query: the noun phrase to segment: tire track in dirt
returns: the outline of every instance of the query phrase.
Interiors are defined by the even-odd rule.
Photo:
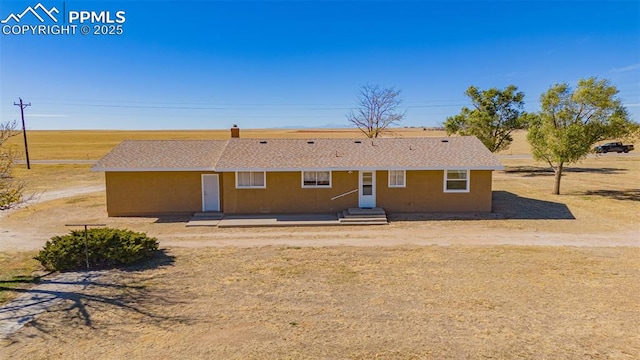
[[[99,192],[105,190],[105,185],[92,185],[86,186],[71,187],[58,190],[48,191],[35,194],[33,198],[20,205],[16,208],[7,210],[0,211],[0,251],[8,251],[33,250],[33,246],[29,242],[24,240],[38,235],[35,231],[29,230],[26,226],[19,232],[3,229],[3,219],[15,211],[37,204],[59,199]]]

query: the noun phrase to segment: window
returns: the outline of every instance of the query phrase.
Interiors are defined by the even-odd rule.
[[[362,173],[361,171],[362,181],[362,195],[368,196],[372,196],[373,194],[374,178],[373,172],[369,171],[363,171]]]
[[[302,185],[303,188],[309,188],[324,187],[328,188],[331,187],[331,171],[303,171],[302,176],[303,180]]]
[[[236,188],[266,188],[265,176],[265,172],[236,172]]]
[[[406,174],[405,170],[391,170],[389,171],[388,172],[389,176],[388,183],[388,187],[404,187],[406,186],[405,182],[405,178]]]
[[[445,170],[444,192],[469,192],[469,170]]]

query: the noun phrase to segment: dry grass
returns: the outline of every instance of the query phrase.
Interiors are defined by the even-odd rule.
[[[20,235],[23,243],[35,243],[40,245],[34,247],[37,249],[53,236],[67,233],[70,229],[64,224],[91,223],[100,223],[104,219],[110,225],[114,221],[106,217],[106,198],[104,193],[89,194],[50,201],[29,206],[11,213],[0,221],[3,229]]]
[[[632,230],[640,231],[640,162],[640,158],[606,155],[587,159],[576,164],[572,164],[565,170],[561,184],[561,195],[552,195],[554,176],[550,169],[543,164],[526,159],[502,159],[507,171],[495,173],[493,182],[494,198],[501,198],[506,195],[505,199],[512,208],[508,213],[509,217],[525,220],[511,224],[519,228],[528,227],[532,230],[541,231],[546,229],[574,233],[585,233]],[[500,211],[500,204],[494,201],[494,210]]]
[[[65,304],[42,316],[0,346],[0,358],[65,359],[106,358],[157,359],[172,358],[383,358],[637,358],[640,348],[638,325],[640,321],[640,248],[591,248],[506,246],[398,247],[260,247],[244,248],[175,248],[148,270],[114,271],[80,294],[69,294]],[[268,229],[231,229],[185,228],[182,219],[106,218],[104,194],[100,193],[51,201],[16,211],[0,221],[2,231],[20,234],[24,241],[39,244],[54,235],[68,232],[65,223],[88,221],[145,232],[160,238],[162,244],[192,246],[231,244],[241,247],[283,240],[302,244],[401,244],[407,241],[430,243],[479,244],[497,239],[516,244],[548,243],[548,239],[583,240],[585,246],[594,233],[613,240],[627,238],[636,245],[640,226],[640,158],[608,154],[572,165],[561,182],[564,195],[552,196],[553,177],[543,165],[526,159],[503,159],[508,171],[494,173],[495,209],[506,218],[482,220],[412,221],[401,217],[385,228],[351,227]],[[124,138],[226,138],[229,130],[185,132],[31,132],[38,158],[97,159]],[[102,175],[88,172],[89,165],[36,165],[32,171],[20,170],[18,175],[28,180],[30,189],[43,190],[102,183]],[[255,130],[242,130],[243,137],[358,137],[352,130]],[[529,149],[521,132],[507,154],[527,154]],[[2,277],[7,273],[5,262],[33,256],[11,254],[0,257]],[[425,136],[422,130],[408,129],[402,136]]]
[[[79,359],[93,358],[128,359],[201,358],[246,359],[320,358],[333,359],[549,358],[558,359],[593,358],[635,359],[640,352],[638,325],[640,321],[640,248],[494,247],[294,248],[242,248],[172,249],[161,267],[144,271],[115,271],[80,294],[74,294],[61,306],[45,314],[0,347],[7,358],[47,359],[52,358]]]
[[[0,305],[18,295],[13,289],[25,289],[30,287],[37,282],[42,269],[39,263],[33,259],[35,252],[0,252]]]
[[[19,165],[15,169],[14,176],[15,176],[25,181],[28,192],[33,192],[37,193],[47,191],[63,189],[70,187],[95,185],[104,184],[104,174],[99,172],[90,172],[91,165],[85,164],[33,164],[28,171],[25,166]]]
[[[526,137],[527,131],[516,131],[512,133],[513,138],[513,142],[509,148],[498,153],[500,155],[523,155],[531,153],[530,144],[526,141]]]
[[[640,213],[638,206],[640,199],[640,188],[637,181],[640,177],[640,158],[606,154],[570,166],[562,180],[562,196],[551,195],[553,177],[545,165],[529,159],[503,159],[507,172],[494,172],[495,210],[506,215],[506,220],[450,222],[443,225],[446,229],[453,225],[460,225],[475,231],[479,229],[517,229],[525,231],[543,231],[567,233],[603,233],[611,231],[640,231]],[[158,235],[184,232],[183,224],[150,224],[148,220],[131,222],[104,218],[104,196],[83,196],[76,199],[67,199],[26,209],[11,216],[5,225],[14,228],[22,228],[25,221],[32,223],[49,235],[60,231],[62,224],[71,221],[95,221],[136,228]],[[34,131],[30,133],[31,142],[46,149],[61,151],[59,155],[47,150],[45,158],[80,158],[76,149],[91,149],[96,152],[91,157],[98,157],[123,139],[182,138],[188,139],[203,138],[226,138],[230,134],[228,130],[210,131]],[[36,164],[31,171],[21,167],[16,170],[17,175],[27,181],[29,191],[36,192],[55,190],[73,186],[94,185],[103,183],[103,174],[89,172],[90,165],[44,165]],[[327,130],[242,130],[242,137],[322,137],[359,136],[358,132],[352,129]],[[521,154],[529,152],[524,132],[516,132],[511,149],[507,153]],[[398,136],[442,136],[445,132],[417,129],[398,129]],[[415,227],[415,223],[405,222],[397,223],[389,228],[395,230]]]
[[[196,140],[207,139],[228,139],[231,131],[226,130],[184,130],[162,131],[127,131],[99,130],[91,131],[87,130],[67,131],[28,131],[28,137],[30,158],[34,160],[61,159],[87,160],[100,158],[123,140],[133,140],[192,139]],[[241,129],[241,137],[252,138],[300,138],[319,137],[356,138],[363,137],[362,133],[355,129],[311,129],[305,130],[289,129]],[[443,131],[434,131],[428,130],[403,128],[393,130],[393,135],[405,137],[436,136],[443,136],[447,134]],[[13,137],[9,143],[22,149],[22,137]]]
[[[142,140],[187,139],[199,140],[208,139],[229,139],[230,133],[228,129],[222,130],[179,130],[157,131],[126,131],[104,130],[49,131],[37,130],[28,132],[30,156],[33,160],[63,159],[84,160],[96,160],[102,157],[115,146],[123,140]],[[241,137],[252,138],[357,138],[364,137],[362,133],[355,129],[241,129]],[[435,137],[446,136],[446,131],[417,128],[398,128],[391,131],[387,136],[411,137]],[[499,153],[502,155],[517,155],[530,154],[530,147],[526,140],[526,131],[515,131],[513,135],[514,140],[510,148]],[[22,137],[13,137],[9,143],[22,150]]]
[[[640,233],[640,189],[636,180],[640,178],[640,158],[611,155],[586,160],[569,168],[562,182],[563,196],[552,195],[553,175],[542,165],[526,159],[503,160],[508,170],[494,174],[494,210],[499,215],[497,219],[430,221],[405,221],[412,219],[402,215],[391,216],[392,224],[381,228],[358,227],[283,229],[215,229],[215,239],[235,241],[238,245],[249,239],[261,238],[267,241],[282,239],[312,239],[322,241],[342,238],[344,242],[369,239],[375,245],[391,240],[401,243],[410,239],[427,243],[455,243],[466,238],[468,244],[480,239],[503,239],[507,242],[506,229],[522,238],[534,234],[542,239],[582,239],[571,234],[611,234],[610,240],[633,239],[633,234]],[[163,240],[178,244],[182,241],[199,241],[211,238],[212,228],[184,228],[185,218],[169,219],[144,218],[107,218],[104,192],[37,204],[15,212],[0,221],[2,228],[25,235],[29,241],[40,243],[54,235],[67,232],[64,223],[105,223],[111,226],[146,232]],[[79,167],[62,179],[82,178],[88,171]],[[523,240],[524,245],[532,241]]]

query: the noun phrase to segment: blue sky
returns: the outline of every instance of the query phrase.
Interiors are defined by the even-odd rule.
[[[20,119],[19,107],[12,105],[20,97],[32,104],[25,112],[28,129],[225,129],[235,123],[244,128],[341,126],[346,124],[345,115],[355,102],[357,88],[366,83],[401,88],[407,116],[403,126],[437,126],[469,102],[463,93],[470,84],[482,89],[513,84],[525,93],[527,111],[538,110],[540,95],[556,82],[576,83],[578,79],[593,76],[610,79],[635,121],[640,121],[640,1],[448,1],[377,2],[363,1],[259,1],[255,2],[177,1],[39,1],[47,9],[58,8],[60,25],[72,11],[108,11],[113,20],[117,11],[125,11],[121,35],[80,35],[80,25],[88,24],[92,33],[97,23],[77,23],[77,35],[0,35],[0,121]],[[1,1],[0,20],[38,4],[38,0],[22,1]],[[19,24],[42,24],[28,13]],[[3,25],[17,25],[13,20]],[[46,18],[44,24],[55,24]]]

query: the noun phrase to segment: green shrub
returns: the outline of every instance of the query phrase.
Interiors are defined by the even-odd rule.
[[[98,268],[107,268],[134,263],[146,259],[151,258],[158,249],[157,239],[148,237],[144,234],[126,230],[107,228],[96,228],[87,230],[88,239],[87,243],[89,267],[93,269]],[[35,258],[48,270],[65,271],[86,269],[85,236],[84,230],[74,230],[69,234],[61,236],[54,236],[44,247]]]

